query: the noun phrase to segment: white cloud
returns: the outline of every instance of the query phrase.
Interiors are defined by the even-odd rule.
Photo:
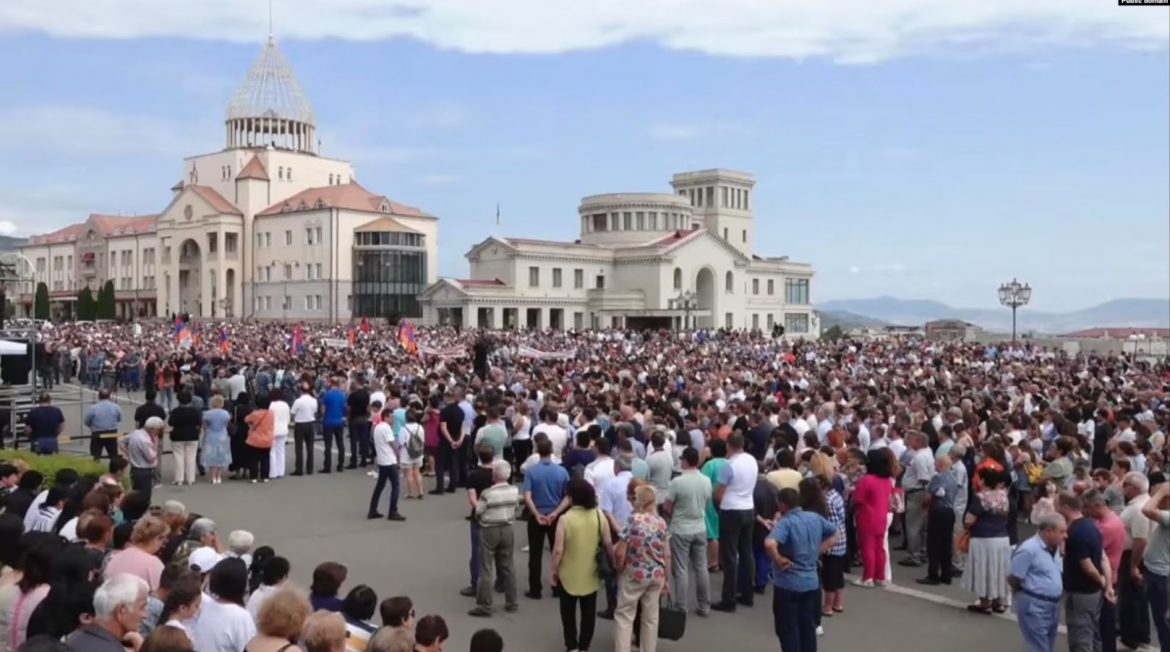
[[[11,236],[16,234],[18,230],[17,226],[14,222],[7,220],[0,220],[0,235]]]
[[[848,272],[853,275],[856,275],[861,273],[862,269],[858,266],[851,266],[848,268]]]
[[[900,56],[945,51],[961,53],[1112,43],[1146,49],[1166,49],[1170,28],[1163,9],[1119,8],[1113,2],[1098,0],[977,0],[960,3],[946,0],[835,0],[831,2],[801,2],[794,0],[601,0],[377,0],[283,0],[276,5],[276,34],[285,39],[335,38],[354,41],[410,37],[444,49],[491,53],[551,53],[591,49],[634,41],[650,41],[668,48],[734,56],[821,57],[845,63],[870,63]],[[110,38],[173,37],[259,42],[267,31],[267,15],[263,3],[226,0],[180,3],[151,0],[6,0],[0,4],[0,30],[42,32],[61,37]]]
[[[93,158],[126,155],[163,155],[177,158],[206,148],[208,143],[191,135],[196,129],[184,127],[179,123],[148,116],[118,113],[98,108],[72,105],[34,105],[0,109],[0,141],[12,152],[63,155],[73,158]]]
[[[653,140],[668,142],[694,140],[714,135],[744,134],[749,131],[748,127],[737,123],[717,121],[709,122],[660,122],[650,125],[648,132],[649,137]]]

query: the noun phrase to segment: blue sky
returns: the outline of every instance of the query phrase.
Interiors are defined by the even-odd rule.
[[[1039,17],[1017,15],[1012,3],[991,0],[973,16],[932,0],[868,3],[866,21],[848,15],[862,4],[842,0],[840,15],[779,14],[751,0],[728,0],[747,16],[700,31],[661,7],[700,10],[693,0],[599,3],[596,9],[555,2],[567,15],[545,13],[527,0],[499,0],[497,16],[462,0],[387,2],[292,0],[277,3],[277,37],[316,111],[325,154],[353,160],[364,186],[441,216],[440,264],[443,275],[466,276],[463,252],[493,231],[496,202],[500,202],[505,235],[558,239],[576,238],[578,199],[599,192],[667,190],[672,172],[720,166],[756,174],[756,250],[813,263],[817,269],[816,301],[892,294],[971,307],[995,306],[995,286],[1013,276],[1032,282],[1036,309],[1071,310],[1118,297],[1167,297],[1170,278],[1170,63],[1164,37],[1170,9],[1108,7],[1079,0],[1034,2]],[[88,212],[146,213],[165,207],[182,157],[223,147],[222,113],[265,37],[266,3],[194,3],[179,16],[141,0],[54,3],[60,13],[43,13],[39,1],[9,0],[0,14],[0,144],[0,230],[26,235],[84,219]]]

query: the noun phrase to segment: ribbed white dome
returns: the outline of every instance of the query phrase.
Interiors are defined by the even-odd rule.
[[[300,86],[287,62],[276,46],[275,40],[270,37],[260,56],[247,73],[246,78],[236,91],[227,111],[227,120],[249,118],[275,118],[315,125],[314,113]]]

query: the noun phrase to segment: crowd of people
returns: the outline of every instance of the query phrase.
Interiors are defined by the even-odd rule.
[[[1165,361],[1077,356],[1030,347],[896,340],[790,341],[752,332],[706,331],[470,332],[421,328],[409,334],[385,327],[226,323],[202,325],[202,338],[178,347],[170,327],[59,325],[46,332],[42,374],[63,383],[75,377],[102,393],[85,417],[93,455],[126,472],[133,490],[106,505],[128,536],[122,551],[105,557],[104,580],[113,561],[137,549],[122,565],[156,574],[147,597],[165,602],[166,542],[202,528],[147,527],[153,516],[124,517],[127,497],[149,506],[164,449],[174,453],[173,483],[218,482],[234,474],[258,483],[281,477],[362,470],[376,479],[367,517],[404,521],[398,501],[466,491],[468,502],[470,615],[491,618],[501,593],[505,612],[519,609],[516,553],[527,554],[527,599],[543,599],[546,581],[560,608],[565,650],[589,650],[598,618],[614,620],[615,650],[655,651],[659,636],[678,636],[680,617],[752,608],[758,595],[771,591],[775,634],[785,652],[812,652],[824,628],[845,615],[846,575],[856,569],[855,590],[878,589],[894,581],[893,567],[916,569],[907,579],[924,585],[962,583],[975,615],[1015,612],[1027,650],[1053,650],[1062,605],[1073,652],[1170,645],[1166,594],[1170,563],[1170,507],[1166,479],[1170,376]],[[245,596],[280,592],[261,582],[268,565],[215,559],[204,567],[191,549],[187,564],[207,568],[199,618],[178,619],[200,650],[256,649],[235,609],[212,607],[212,613],[239,620],[239,637],[211,644],[200,633],[209,605],[246,606]],[[55,484],[23,525],[23,539],[69,529],[63,518],[90,496]],[[61,429],[48,395],[29,419],[27,436],[38,451],[53,452]],[[145,386],[145,399],[125,421],[109,393]],[[36,485],[21,478],[6,501],[19,509]],[[340,587],[341,566],[322,564],[322,585]],[[320,591],[315,573],[312,606],[351,602]],[[282,631],[266,639],[275,651],[301,637]],[[21,626],[0,612],[0,635]],[[4,564],[28,572],[28,553]],[[524,520],[525,545],[518,549],[516,520]],[[322,464],[315,461],[314,442],[325,445]]]

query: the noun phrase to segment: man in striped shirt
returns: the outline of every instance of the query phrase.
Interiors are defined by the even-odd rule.
[[[513,559],[514,545],[513,521],[520,496],[518,488],[509,484],[512,469],[508,462],[500,460],[492,463],[493,485],[479,494],[474,515],[480,526],[481,563],[477,589],[477,606],[468,612],[470,616],[487,617],[492,614],[494,571],[497,565],[506,600],[505,611],[514,612],[518,609]]]

